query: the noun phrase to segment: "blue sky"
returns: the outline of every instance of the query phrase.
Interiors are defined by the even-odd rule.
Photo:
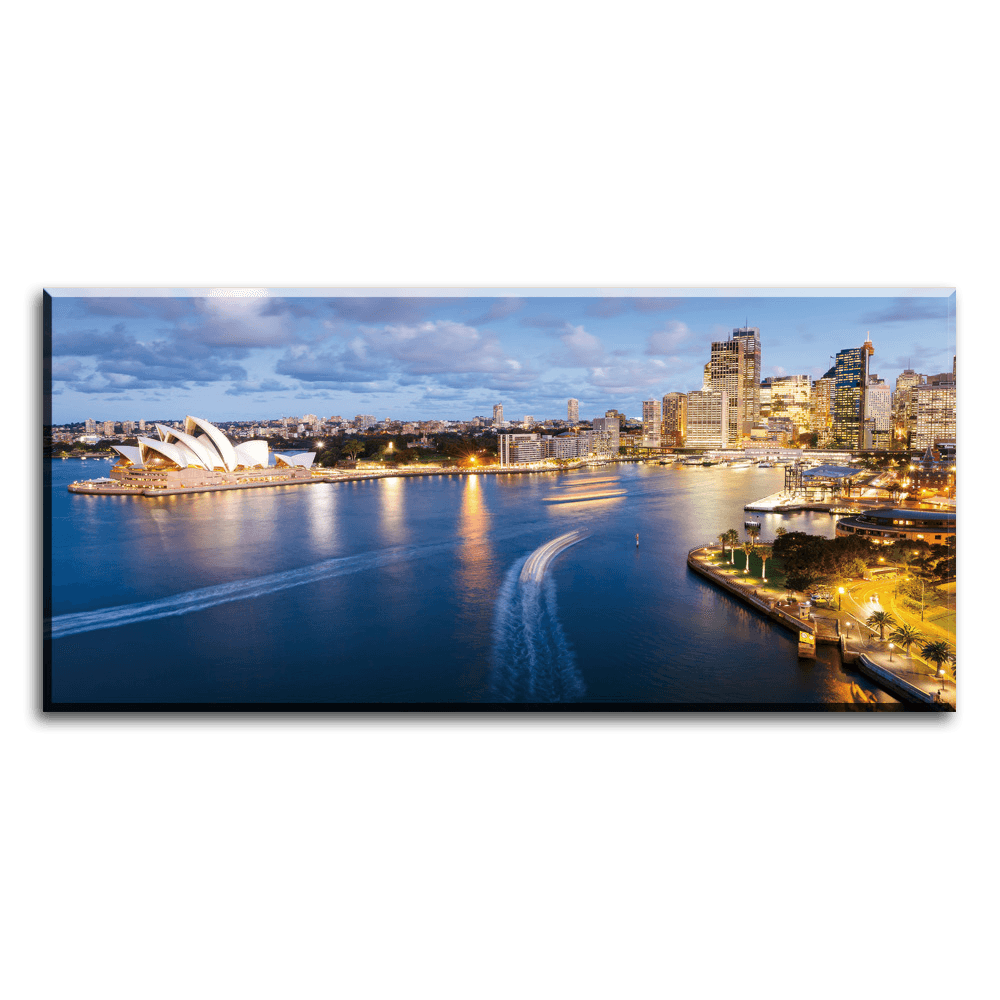
[[[587,293],[576,290],[554,293],[534,289],[431,294],[319,293],[277,289],[245,295],[200,292],[54,291],[52,347],[52,419],[55,424],[84,420],[174,418],[190,413],[217,421],[315,414],[351,418],[360,412],[403,419],[462,419],[491,414],[493,403],[503,402],[506,419],[565,417],[568,397],[579,398],[581,418],[589,419],[612,407],[638,417],[643,399],[700,388],[711,342],[748,323],[761,329],[763,375],[824,374],[838,350],[862,344],[869,330],[875,350],[870,369],[891,383],[906,366],[925,374],[950,371],[955,350],[955,295],[948,290],[714,292],[710,290]]]

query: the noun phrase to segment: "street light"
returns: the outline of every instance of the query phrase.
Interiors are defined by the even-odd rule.
[[[891,641],[889,644],[890,662],[892,662],[893,656],[892,657],[894,646],[894,645]]]
[[[841,586],[838,589],[838,611],[840,611],[842,607],[842,598],[845,591],[845,588]]]

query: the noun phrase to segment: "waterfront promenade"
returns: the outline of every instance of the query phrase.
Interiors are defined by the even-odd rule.
[[[718,544],[695,548],[688,555],[688,566],[787,628],[813,632],[818,644],[838,644],[845,665],[862,672],[889,694],[914,704],[939,705],[952,710],[956,709],[956,689],[954,677],[936,678],[936,669],[916,655],[906,655],[903,649],[889,649],[888,643],[879,640],[877,631],[863,623],[874,610],[891,610],[897,621],[915,625],[925,634],[925,641],[942,638],[954,646],[954,633],[913,616],[891,601],[891,581],[855,581],[846,587],[841,607],[819,608],[806,603],[809,596],[800,591],[789,590],[745,574],[736,567],[715,561],[722,550]],[[881,592],[887,592],[890,603],[881,606]]]

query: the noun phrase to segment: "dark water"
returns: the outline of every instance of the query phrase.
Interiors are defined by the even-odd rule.
[[[487,702],[507,701],[742,704],[839,703],[848,699],[849,681],[832,649],[822,647],[816,664],[799,664],[794,634],[772,624],[686,569],[686,552],[730,527],[742,528],[745,503],[781,489],[783,470],[616,466],[566,474],[413,478],[152,498],[73,495],[64,488],[73,479],[106,475],[109,462],[52,461],[52,697],[55,702]],[[823,514],[760,515],[766,540],[779,525],[833,535],[833,519]],[[572,541],[561,552],[532,554],[563,535]]]

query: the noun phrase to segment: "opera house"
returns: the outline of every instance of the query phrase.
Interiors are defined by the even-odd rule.
[[[275,466],[269,466],[269,446],[266,440],[251,440],[234,446],[220,429],[203,418],[186,416],[183,431],[156,423],[158,439],[138,436],[138,446],[111,445],[121,457],[111,469],[109,487],[118,487],[114,491],[178,490],[278,484],[312,479],[311,468],[316,453],[275,454]],[[92,486],[87,492],[99,491]]]

